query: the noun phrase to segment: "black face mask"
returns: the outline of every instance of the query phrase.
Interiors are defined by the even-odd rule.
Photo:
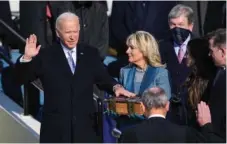
[[[187,29],[176,27],[170,30],[172,35],[172,37],[175,43],[179,45],[183,44],[186,39],[188,38],[189,34],[191,34],[191,31]]]

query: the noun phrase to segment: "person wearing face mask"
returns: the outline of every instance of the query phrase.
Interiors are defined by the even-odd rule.
[[[187,45],[190,40],[194,37],[192,33],[194,20],[193,15],[193,10],[189,7],[185,5],[179,4],[172,8],[172,9],[169,13],[168,18],[170,30],[170,36],[165,39],[159,41],[161,58],[162,58],[162,62],[167,64],[167,69],[168,69],[170,73],[170,77],[172,86],[171,91],[172,91],[172,95],[176,95],[180,92],[180,87],[186,79],[190,71],[190,67],[189,69],[186,64],[187,50]]]
[[[187,45],[189,41],[195,37],[192,33],[194,22],[194,14],[192,9],[188,6],[180,4],[179,4],[174,7],[171,10],[168,15],[168,20],[170,29],[169,31],[169,35],[164,39],[159,41],[160,49],[160,51],[162,62],[167,64],[167,68],[170,74],[170,79],[172,95],[172,99],[169,101],[171,102],[170,109],[167,115],[167,119],[178,124],[182,124],[180,122],[176,122],[176,120],[179,116],[181,117],[185,117],[179,114],[184,114],[181,111],[184,106],[183,100],[188,99],[180,94],[182,87],[182,86],[185,81],[191,70],[191,68],[187,67]]]

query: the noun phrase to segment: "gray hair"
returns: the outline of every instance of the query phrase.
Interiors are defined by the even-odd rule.
[[[55,27],[57,29],[59,29],[59,25],[61,20],[66,19],[68,19],[77,18],[79,22],[79,17],[75,14],[71,12],[65,12],[61,14],[57,17]]]
[[[162,88],[158,87],[153,87],[148,89],[142,94],[142,98],[141,98],[144,105],[146,109],[147,110],[151,110],[153,108],[164,108],[166,105],[168,101],[168,98],[165,92]]]
[[[179,4],[175,6],[171,9],[171,10],[168,15],[168,19],[170,22],[170,19],[177,18],[183,15],[188,19],[188,23],[190,24],[194,23],[194,14],[192,8],[188,6],[180,4]]]

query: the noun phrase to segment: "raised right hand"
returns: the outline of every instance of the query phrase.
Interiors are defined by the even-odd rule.
[[[37,38],[35,34],[33,34],[29,36],[30,37],[26,39],[25,52],[23,58],[27,60],[33,59],[31,58],[35,56],[39,53],[39,52],[41,45],[40,45],[37,47],[36,48],[37,42]]]
[[[197,106],[198,111],[196,113],[197,118],[197,122],[198,122],[200,126],[203,126],[208,123],[211,123],[211,115],[209,107],[205,102],[201,101]]]

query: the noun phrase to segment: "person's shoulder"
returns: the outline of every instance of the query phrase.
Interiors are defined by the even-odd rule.
[[[194,39],[201,38],[200,36],[194,33],[192,33],[191,36],[190,40]]]
[[[167,70],[165,65],[157,67],[150,66],[156,73],[161,74],[168,74],[168,70]]]
[[[157,71],[160,72],[164,73],[168,73],[168,69],[167,71],[165,64],[164,66],[156,67]]]
[[[51,44],[53,45],[47,45],[47,46],[43,48],[41,46],[40,52],[44,54],[45,53],[52,53],[57,50],[57,46],[59,49],[61,47],[60,43],[56,42],[55,42],[53,43]]]
[[[158,43],[159,45],[168,44],[172,43],[172,40],[170,36],[166,36],[165,38],[159,40]]]
[[[48,46],[44,48],[41,47],[39,53],[41,55],[47,54],[53,52],[50,50],[55,50],[51,48],[53,47],[52,46]]]
[[[158,41],[159,48],[162,50],[166,50],[168,46],[169,47],[172,46],[173,42],[173,41],[171,37],[172,36],[166,36],[166,37]]]
[[[98,48],[95,47],[85,43],[78,43],[77,46],[78,51],[87,57],[92,58],[99,58],[100,57],[99,53]]]
[[[121,68],[121,71],[128,70],[134,67],[133,64],[129,64]]]
[[[179,125],[171,122],[167,120],[168,121],[166,121],[169,126],[169,128],[174,130],[175,131],[179,133],[184,134],[188,131],[192,129],[191,128],[185,125]]]
[[[48,45],[44,48],[43,49],[43,50],[48,51],[52,51],[56,50],[56,47],[61,47],[61,46],[60,42],[53,42],[52,45]],[[41,48],[42,50],[42,47]]]
[[[91,53],[94,52],[98,52],[98,49],[95,47],[85,43],[78,43],[78,45],[77,45],[79,49],[85,52]]]

